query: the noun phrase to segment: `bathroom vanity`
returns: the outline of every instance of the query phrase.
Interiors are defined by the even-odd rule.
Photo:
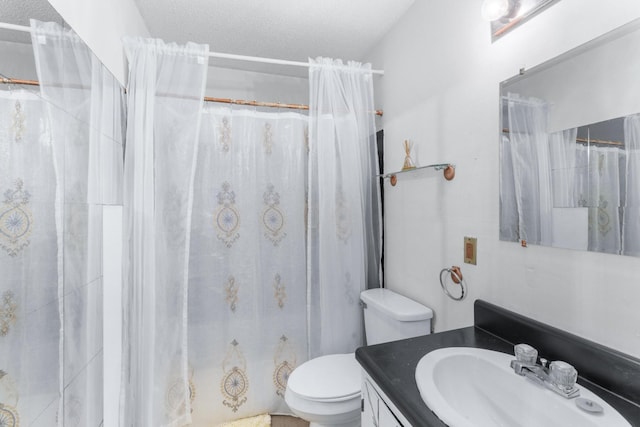
[[[390,427],[401,426],[447,427],[423,401],[415,379],[416,367],[423,356],[437,349],[452,347],[468,347],[492,350],[512,354],[514,344],[527,343],[537,348],[541,357],[550,360],[565,360],[577,368],[579,385],[593,392],[614,408],[634,427],[640,427],[640,360],[480,300],[474,303],[474,326],[430,335],[360,348],[356,352],[356,359],[363,368],[362,403],[362,426]]]
[[[384,426],[395,427],[399,427],[407,425],[411,425],[397,408],[370,376],[364,372],[362,386],[362,404],[361,427],[380,427]]]

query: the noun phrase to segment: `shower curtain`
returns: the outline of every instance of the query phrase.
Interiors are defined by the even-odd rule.
[[[3,196],[0,200],[0,269],[2,276],[0,287],[0,404],[0,419],[6,426],[31,425],[55,425],[60,392],[59,379],[62,361],[59,354],[61,318],[58,305],[58,274],[55,205],[56,183],[50,134],[42,100],[35,93],[20,90],[0,93],[0,117],[7,118],[0,123],[0,191]]]
[[[616,254],[620,254],[622,249],[620,212],[621,200],[620,182],[624,174],[624,164],[625,154],[623,149],[591,145],[587,146],[579,145],[576,151],[576,163],[587,165],[589,167],[577,169],[578,200],[576,206],[588,207],[588,250]]]
[[[193,426],[207,426],[256,414],[288,412],[283,397],[288,377],[294,368],[307,359],[307,312],[305,234],[305,211],[307,140],[307,117],[296,113],[271,113],[223,108],[211,104],[204,106],[194,196],[189,275],[189,337],[190,383],[195,395],[193,403]]]
[[[586,170],[588,166],[586,163],[579,163],[576,154],[580,146],[576,143],[577,133],[577,128],[573,128],[549,134],[549,145],[551,165],[551,174],[553,193],[553,208],[574,208],[579,207],[578,200],[579,200],[578,177],[581,172]]]
[[[369,287],[377,287],[381,282],[381,231],[380,194],[377,180],[378,164],[375,131],[372,78],[370,64],[363,65],[355,62],[344,64],[339,60],[320,58],[310,61],[309,174],[308,271],[310,357],[333,353],[350,353],[363,343],[363,327],[359,299],[360,292]]]
[[[130,64],[127,143],[125,170],[124,316],[122,426],[205,426],[257,414],[289,412],[283,398],[290,372],[311,356],[337,352],[352,352],[363,343],[359,293],[367,286],[379,285],[381,240],[373,96],[370,67],[319,59],[310,70],[311,118],[292,113],[268,113],[201,105],[207,66],[205,46],[169,46],[157,40],[125,40]]]
[[[626,117],[624,121],[625,147],[626,160],[625,171],[626,175],[624,181],[626,185],[624,197],[622,232],[623,255],[640,256],[640,115],[637,114]]]
[[[517,207],[519,240],[524,240],[532,244],[551,245],[552,239],[552,197],[549,148],[547,130],[547,105],[542,101],[531,99],[524,99],[510,93],[507,99],[509,138],[514,184],[514,190]]]
[[[128,96],[128,120],[124,184],[123,253],[123,360],[121,426],[133,427],[148,426],[182,426],[190,423],[192,390],[189,381],[187,338],[188,270],[193,189],[198,146],[198,135],[207,69],[208,46],[190,43],[185,46],[166,44],[159,40],[126,38],[125,47],[130,66]]]
[[[513,166],[511,148],[509,137],[503,135],[500,142],[500,198],[499,202],[500,216],[500,226],[499,235],[501,240],[512,241],[516,241],[520,240],[519,231],[519,222],[513,170]]]

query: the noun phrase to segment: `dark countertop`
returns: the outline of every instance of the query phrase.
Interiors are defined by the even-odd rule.
[[[512,346],[504,341],[473,327],[461,329],[360,348],[356,350],[356,358],[365,370],[382,389],[387,396],[413,426],[446,427],[446,425],[435,416],[422,400],[414,377],[417,364],[424,355],[436,349],[447,347],[473,347],[489,349],[504,352],[511,352]]]
[[[403,415],[414,427],[446,427],[423,402],[414,377],[417,364],[424,355],[436,349],[447,347],[475,347],[513,354],[513,344],[494,335],[478,327],[472,326],[465,328],[398,341],[359,348],[356,352],[356,359]],[[640,427],[640,406],[620,397],[580,376],[578,382],[598,395],[619,411],[634,427]]]

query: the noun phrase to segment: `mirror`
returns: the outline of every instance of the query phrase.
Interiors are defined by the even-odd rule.
[[[640,255],[640,58],[633,53],[640,47],[640,20],[636,20],[601,37],[501,83],[500,176],[500,239],[548,246],[636,256]]]

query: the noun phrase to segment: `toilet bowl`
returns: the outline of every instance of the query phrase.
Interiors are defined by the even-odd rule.
[[[308,361],[295,368],[289,377],[285,396],[285,400],[291,411],[299,417],[310,422],[310,427],[334,426],[345,427],[360,427],[361,401],[361,369],[353,353],[322,356]],[[360,295],[364,311],[366,339],[369,345],[429,334],[431,329],[432,310],[416,302],[389,290],[380,288],[367,290]]]
[[[361,380],[360,367],[356,360],[354,353],[348,354],[336,354],[319,357],[311,360],[301,365],[293,371],[289,378],[285,395],[285,401],[295,415],[310,422],[310,427],[332,426],[349,427],[355,427],[360,426],[360,412]]]

